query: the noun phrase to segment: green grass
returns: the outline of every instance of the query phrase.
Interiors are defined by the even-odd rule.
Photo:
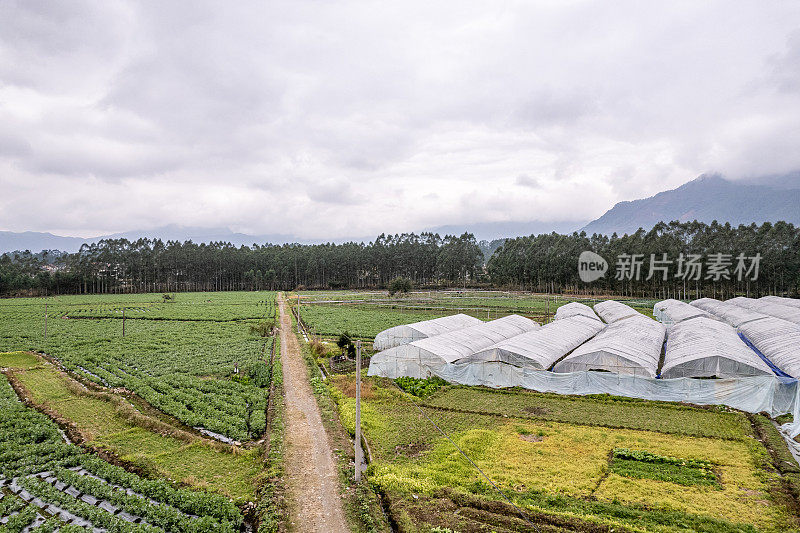
[[[402,296],[390,297],[385,293],[350,291],[315,291],[301,293],[303,302],[301,314],[304,322],[317,334],[329,337],[337,336],[346,330],[359,339],[372,339],[381,331],[390,327],[458,313],[465,313],[483,320],[495,319],[512,313],[527,316],[542,323],[552,319],[558,307],[577,300],[591,306],[604,299],[584,299],[577,297],[471,291],[456,293],[450,291],[414,293]],[[619,299],[647,316],[652,317],[652,309],[656,300],[641,300]],[[325,303],[332,301],[345,303]]]
[[[754,433],[745,414],[721,408],[700,409],[676,404],[607,396],[567,396],[529,391],[499,391],[481,388],[456,386],[444,389],[425,401],[427,405],[450,409],[459,409],[525,418],[621,428],[648,430],[681,435],[730,439],[745,439]]]
[[[777,475],[763,469],[768,451],[749,435],[752,431],[740,414],[653,402],[592,398],[575,399],[515,391],[499,393],[477,388],[457,387],[438,391],[429,404],[447,397],[449,406],[482,411],[486,414],[423,407],[424,411],[510,498],[530,512],[644,531],[750,531],[757,529],[781,531],[797,528],[783,499],[773,497],[773,490],[782,483]],[[362,395],[362,427],[371,446],[374,459],[368,473],[371,482],[400,506],[420,507],[412,495],[429,499],[435,507],[443,492],[490,501],[502,498],[413,405],[424,401],[403,393],[386,379],[368,379]],[[684,458],[689,466],[712,465],[720,485],[700,482],[699,468],[688,473],[680,464],[667,466],[608,464],[613,452],[622,448],[647,452],[643,457]],[[341,418],[347,429],[354,430],[354,402],[350,376],[338,376],[329,385],[339,405]],[[429,508],[427,514],[412,514],[409,523],[423,531],[424,520],[434,520],[428,526],[448,524],[433,518],[435,511]],[[524,407],[531,406],[550,409],[544,415],[558,420],[537,418]]]
[[[309,326],[315,334],[330,337],[337,336],[346,331],[356,338],[363,339],[372,339],[381,331],[399,325],[436,318],[448,313],[407,312],[377,308],[373,309],[366,309],[347,306],[326,306],[315,305],[311,306],[302,306],[301,317],[304,323]]]
[[[28,369],[38,365],[40,363],[40,359],[36,356],[30,353],[24,352],[12,352],[10,353],[0,353],[0,368],[21,369]]]

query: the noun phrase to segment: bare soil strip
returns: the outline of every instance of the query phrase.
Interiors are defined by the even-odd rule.
[[[281,348],[286,408],[286,452],[285,463],[290,519],[289,530],[307,532],[312,531],[342,533],[349,531],[344,515],[337,470],[329,442],[316,401],[309,384],[307,370],[298,341],[293,332],[283,296],[279,294]]]

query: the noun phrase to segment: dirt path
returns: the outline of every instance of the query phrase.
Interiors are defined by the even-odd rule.
[[[345,520],[339,489],[338,473],[319,411],[309,383],[307,369],[296,336],[292,333],[291,322],[282,294],[279,295],[281,352],[286,406],[286,448],[285,467],[287,479],[290,531],[344,533],[349,531]]]

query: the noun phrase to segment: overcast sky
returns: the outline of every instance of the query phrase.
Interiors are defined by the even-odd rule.
[[[87,236],[174,224],[221,227],[252,234],[287,233],[308,239],[358,237],[444,225],[495,221],[590,220],[622,200],[644,197],[677,186],[704,172],[719,172],[735,179],[800,170],[800,1],[607,2],[569,1],[538,2],[271,2],[165,2],[0,0],[0,229],[48,231],[68,235]]]

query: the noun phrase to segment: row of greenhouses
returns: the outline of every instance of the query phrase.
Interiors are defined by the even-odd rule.
[[[497,363],[559,373],[598,371],[652,378],[722,378],[763,375],[800,376],[800,305],[794,300],[769,297],[760,299],[735,298],[725,302],[707,298],[688,303],[671,299],[658,302],[654,307],[655,321],[623,303],[611,300],[598,303],[593,308],[575,301],[557,309],[553,322],[541,326],[529,318],[513,315],[487,322],[465,315],[454,315],[391,328],[376,336],[374,347],[379,351],[372,359],[373,374],[422,377],[438,366]],[[791,321],[794,312],[798,315],[797,321]]]
[[[455,315],[391,328],[376,336],[375,347],[379,350],[370,360],[369,374],[392,378],[406,376],[421,378],[437,376],[450,382],[495,387],[520,387],[567,394],[587,394],[606,393],[636,397],[703,404],[723,404],[749,411],[776,414],[798,410],[796,431],[800,432],[800,389],[796,377],[800,376],[800,302],[795,300],[773,298],[735,298],[724,302],[707,297],[690,303],[670,299],[656,303],[653,310],[654,320],[619,301],[603,301],[591,307],[575,302],[558,307],[553,321],[543,325],[517,314],[486,322],[464,315]]]

